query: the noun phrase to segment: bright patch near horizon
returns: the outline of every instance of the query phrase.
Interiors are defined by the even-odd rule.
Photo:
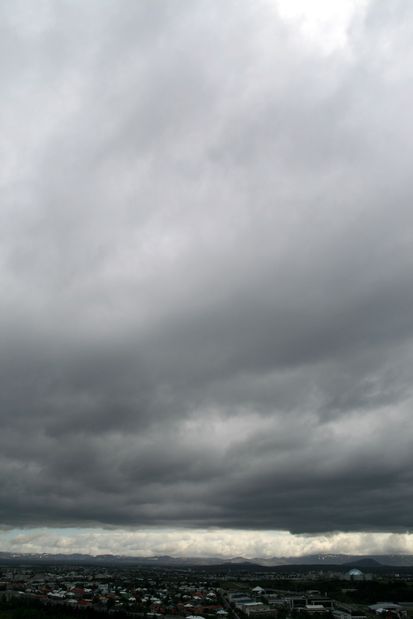
[[[118,554],[132,556],[140,556],[167,555],[179,557],[207,557],[230,558],[236,556],[242,556],[246,558],[296,557],[311,554],[394,554],[413,553],[413,535],[406,533],[395,534],[389,533],[346,533],[340,532],[323,535],[293,535],[286,531],[257,531],[214,529],[209,530],[185,529],[176,530],[168,528],[135,530],[94,528],[90,529],[62,528],[40,528],[36,529],[13,529],[0,534],[1,551],[20,553],[41,553],[60,554],[81,553],[94,555],[103,554]]]

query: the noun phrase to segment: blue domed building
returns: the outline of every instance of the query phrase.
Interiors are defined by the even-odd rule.
[[[345,575],[346,580],[359,581],[365,580],[365,576],[363,572],[357,568],[351,568]]]

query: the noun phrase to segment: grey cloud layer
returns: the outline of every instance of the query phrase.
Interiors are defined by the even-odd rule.
[[[405,530],[412,522],[411,402],[413,314],[411,176],[412,145],[411,8],[404,2],[372,2],[364,15],[355,16],[348,34],[348,45],[328,55],[308,43],[266,2],[76,2],[3,2],[0,73],[2,86],[0,197],[0,415],[0,521],[5,525],[152,525],[281,529],[303,532],[338,530]]]

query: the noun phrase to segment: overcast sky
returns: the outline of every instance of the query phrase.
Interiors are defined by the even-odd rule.
[[[0,4],[0,416],[0,550],[89,550],[93,552],[276,555],[318,551],[412,550],[413,462],[413,201],[413,4],[408,0],[244,0],[3,0]]]

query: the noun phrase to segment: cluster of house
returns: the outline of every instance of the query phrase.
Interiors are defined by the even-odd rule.
[[[359,607],[347,605],[323,595],[317,590],[301,592],[266,588],[246,584],[243,578],[238,578],[240,590],[234,590],[233,583],[229,584],[218,576],[179,571],[151,572],[124,569],[102,570],[83,568],[79,571],[59,568],[37,572],[22,568],[0,571],[0,597],[22,596],[38,600],[48,604],[61,604],[76,608],[91,607],[112,612],[120,611],[152,618],[180,616],[189,619],[274,619],[304,617],[310,615],[318,616],[325,615],[319,619],[371,619],[375,616],[385,619],[407,619],[408,613],[407,605],[384,602],[368,607]],[[351,570],[348,580],[362,580],[364,575],[358,570]],[[413,603],[409,610],[413,612]]]
[[[0,582],[0,594],[6,597],[21,596],[39,600],[46,603],[67,605],[75,608],[92,607],[98,610],[123,610],[129,612],[143,613],[148,617],[176,615],[187,617],[212,616],[223,619],[229,614],[220,600],[216,589],[207,582],[191,581],[179,574],[175,576],[169,572],[164,578],[158,577],[139,576],[126,570],[113,573],[105,572],[101,573],[86,569],[78,573],[59,570],[34,574],[30,570],[6,571],[2,574]]]

